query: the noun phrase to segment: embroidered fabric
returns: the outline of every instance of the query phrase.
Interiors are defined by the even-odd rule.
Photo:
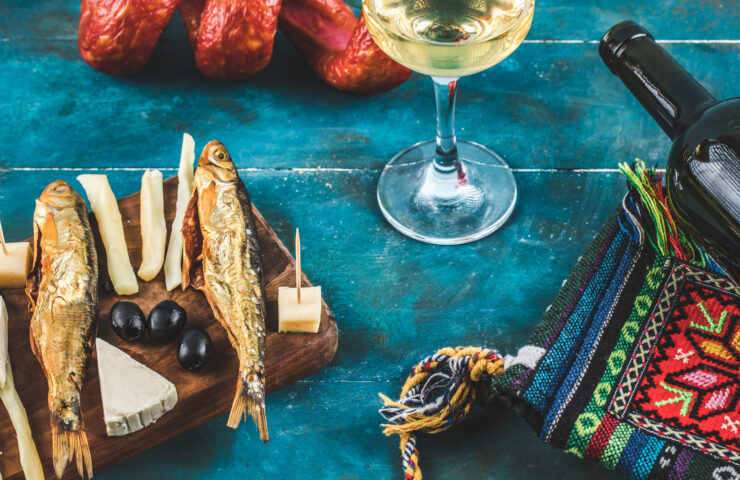
[[[630,190],[620,209],[608,220],[571,273],[524,349],[537,354],[539,361],[516,361],[522,354],[507,359],[505,374],[492,379],[494,396],[518,410],[544,441],[582,458],[596,461],[605,467],[641,479],[740,478],[740,289],[719,273],[703,270],[658,253],[646,239],[651,236],[651,226],[635,192]]]
[[[405,384],[399,402],[384,396],[385,434],[399,434],[405,478],[421,479],[415,433],[437,433],[462,420],[477,400],[498,401],[516,410],[546,443],[637,479],[740,479],[740,287],[728,280],[710,258],[681,234],[655,202],[648,210],[643,202],[652,201],[644,184],[639,193],[633,182],[619,209],[607,220],[569,275],[527,343],[516,355],[501,356],[496,350],[474,347],[441,350],[415,366]],[[644,182],[660,181],[654,170],[642,169]],[[671,243],[672,250],[655,247]]]

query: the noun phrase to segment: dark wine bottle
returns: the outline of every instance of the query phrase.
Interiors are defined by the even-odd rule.
[[[614,25],[600,41],[599,52],[604,62],[614,74],[618,76],[673,142],[666,168],[666,181],[669,198],[669,207],[679,223],[708,252],[736,283],[740,282],[740,98],[718,101],[676,62],[667,51],[657,44],[649,32],[636,23],[628,21]]]

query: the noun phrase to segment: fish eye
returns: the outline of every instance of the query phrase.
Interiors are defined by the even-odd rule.
[[[216,154],[216,155],[220,160],[224,160],[225,158],[225,154],[223,152],[219,151]]]
[[[62,193],[67,192],[68,188],[68,187],[61,185],[56,188],[56,190],[57,192]]]

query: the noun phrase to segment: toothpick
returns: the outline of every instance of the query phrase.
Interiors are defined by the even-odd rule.
[[[9,254],[4,237],[3,231],[2,229],[2,225],[0,222],[0,242],[4,254],[7,255]]]
[[[301,264],[300,241],[299,230],[300,229],[296,228],[296,238],[295,242],[296,260],[296,278],[297,300],[298,304],[302,303],[301,302]]]

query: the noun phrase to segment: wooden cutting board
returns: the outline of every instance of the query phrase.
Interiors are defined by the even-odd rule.
[[[98,335],[176,384],[178,399],[176,406],[153,425],[123,437],[107,437],[105,429],[95,354],[88,368],[82,396],[83,415],[93,461],[93,471],[97,472],[227,413],[232,403],[237,377],[237,359],[224,330],[216,321],[202,293],[193,289],[168,292],[165,287],[163,273],[150,282],[139,281],[139,294],[119,298],[108,286],[107,272],[101,264],[101,286]],[[337,348],[337,326],[332,313],[324,302],[320,329],[317,334],[277,334],[277,291],[279,286],[293,285],[295,281],[295,264],[291,255],[258,211],[254,210],[262,250],[267,299],[266,390],[272,392],[314,372],[332,360]],[[197,327],[205,329],[213,341],[213,357],[209,364],[199,372],[189,372],[180,367],[176,357],[177,340],[164,344],[153,344],[146,335],[140,343],[130,344],[119,338],[110,328],[109,311],[115,302],[123,298],[136,302],[146,314],[160,301],[173,299],[186,309],[188,317],[186,329]],[[31,315],[27,309],[28,302],[22,289],[2,291],[9,313],[9,350],[16,387],[26,409],[33,434],[47,478],[54,478],[52,466],[52,443],[47,397],[47,383],[40,367],[30,348],[28,328]],[[14,429],[4,408],[0,408],[0,471],[4,479],[23,479]],[[140,203],[138,192],[119,201],[131,261],[136,271],[141,261],[139,213]],[[169,229],[175,212],[177,178],[171,178],[164,183],[165,212]],[[71,463],[66,470],[64,478],[78,478],[75,468]],[[279,415],[278,410],[271,410],[269,396],[266,401],[268,426],[272,415]],[[238,427],[257,431],[249,419]],[[99,256],[104,266],[105,252],[99,247]],[[310,283],[304,276],[303,285],[308,287]],[[90,218],[96,232],[94,217],[91,213]]]

